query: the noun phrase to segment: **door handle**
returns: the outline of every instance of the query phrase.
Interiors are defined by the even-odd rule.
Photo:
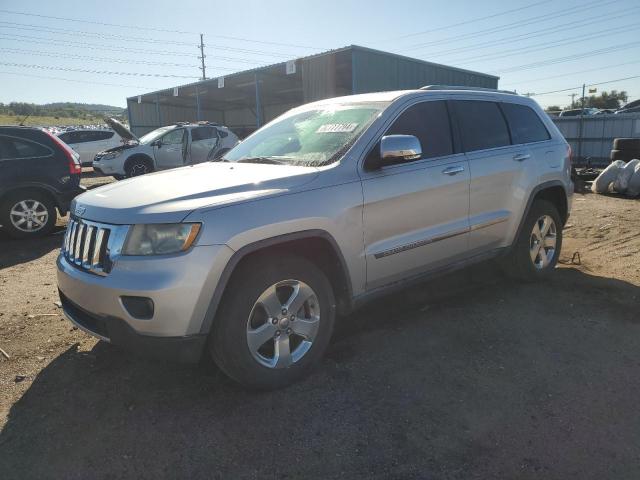
[[[530,154],[517,154],[513,156],[513,160],[516,161],[522,161],[526,160],[530,158]]]
[[[465,169],[463,166],[459,165],[455,166],[452,166],[447,168],[442,171],[443,174],[450,175],[455,175],[464,171]]]

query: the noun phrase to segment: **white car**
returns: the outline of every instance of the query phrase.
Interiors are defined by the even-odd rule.
[[[100,129],[81,129],[63,132],[57,135],[59,139],[64,142],[80,155],[80,161],[83,166],[90,166],[96,154],[105,150],[122,145],[123,141],[121,137],[114,130]]]
[[[221,157],[239,142],[238,137],[226,127],[207,122],[189,123],[179,123],[159,128],[139,138],[118,121],[113,119],[104,119],[127,143],[110,149],[96,155],[93,162],[93,169],[102,174],[113,176],[117,179],[141,175],[155,171],[195,164]]]

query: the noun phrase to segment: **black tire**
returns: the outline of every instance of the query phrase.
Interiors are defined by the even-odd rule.
[[[610,157],[611,161],[621,160],[627,162],[634,159],[640,159],[640,150],[633,150],[630,149],[626,150],[611,150]]]
[[[52,199],[45,193],[31,189],[27,189],[10,193],[0,204],[0,223],[8,234],[12,237],[18,239],[24,239],[41,237],[50,233],[54,227],[57,219],[57,214],[55,205]],[[14,225],[15,215],[13,217],[14,221],[12,221],[11,211],[22,202],[26,202],[27,207],[32,207],[36,201],[44,210],[38,208],[38,212],[46,211],[46,220],[43,226],[30,231],[22,230]],[[35,219],[43,220],[43,216],[39,216]]]
[[[128,159],[125,165],[125,169],[126,177],[129,178],[142,175],[153,172],[153,164],[150,158],[142,155],[138,155],[132,157]]]
[[[615,138],[613,144],[613,150],[631,150],[640,151],[640,138]]]
[[[558,261],[562,245],[562,232],[563,224],[557,209],[551,202],[544,200],[535,200],[531,207],[523,224],[519,235],[508,254],[503,260],[502,264],[505,271],[509,276],[524,281],[535,281],[543,279],[552,273]],[[555,238],[556,242],[553,255],[548,264],[542,268],[536,268],[531,255],[531,250],[534,244],[533,234],[534,226],[544,215],[552,218],[555,225]]]
[[[224,373],[242,385],[250,389],[267,390],[284,387],[306,376],[315,363],[322,357],[331,337],[335,319],[335,305],[334,294],[327,278],[317,266],[301,257],[277,253],[270,256],[263,256],[243,262],[234,273],[227,287],[213,325],[209,341],[209,347],[213,360]],[[247,338],[247,328],[250,315],[260,295],[271,286],[286,280],[297,280],[309,286],[315,293],[320,311],[319,327],[309,350],[296,362],[285,368],[272,368],[262,365],[251,353]]]

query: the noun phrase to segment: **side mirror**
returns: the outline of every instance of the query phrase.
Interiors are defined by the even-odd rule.
[[[383,136],[380,142],[380,148],[378,157],[370,158],[367,164],[368,168],[372,170],[378,169],[386,166],[408,162],[420,159],[422,155],[422,150],[420,142],[417,137],[410,135],[390,135]]]
[[[162,141],[159,139],[155,140],[151,143],[151,146],[160,148],[162,145]]]

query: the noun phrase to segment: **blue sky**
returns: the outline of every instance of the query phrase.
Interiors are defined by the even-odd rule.
[[[500,75],[500,87],[537,94],[637,76],[638,78],[597,85],[598,90],[627,90],[631,100],[640,98],[640,2],[636,0],[531,0],[491,1],[441,0],[349,1],[324,0],[320,2],[273,0],[160,2],[147,0],[127,1],[42,1],[10,2],[5,0],[0,3],[0,102],[19,101],[35,102],[74,101],[125,106],[125,97],[193,81],[200,75],[198,53],[199,32],[205,33],[207,76],[212,77],[352,44],[358,44],[435,62]],[[571,91],[534,96],[543,106],[569,103]],[[130,75],[138,73],[173,77]],[[96,72],[121,72],[116,75]],[[83,21],[55,19],[50,16]]]

